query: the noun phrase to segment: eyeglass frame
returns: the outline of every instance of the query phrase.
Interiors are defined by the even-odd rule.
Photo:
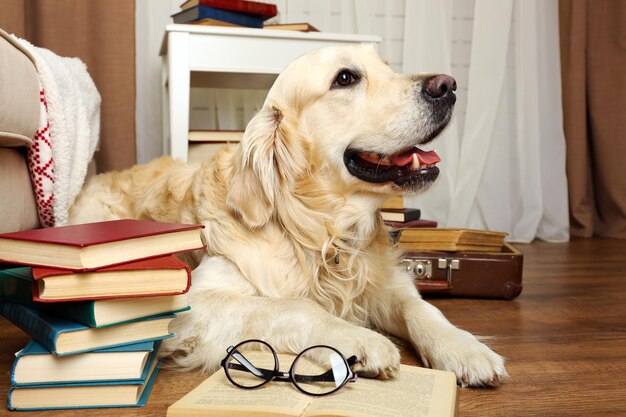
[[[294,359],[288,372],[281,372],[279,369],[279,363],[277,354],[273,347],[266,342],[258,339],[248,339],[226,349],[227,355],[220,363],[228,380],[234,385],[243,389],[256,389],[261,387],[272,381],[291,382],[298,390],[307,395],[318,396],[322,396],[331,394],[339,390],[349,382],[355,382],[359,376],[352,371],[351,367],[359,361],[355,354],[346,359],[344,355],[335,348],[327,345],[316,345],[308,347],[299,353]],[[321,393],[312,393],[304,390],[295,381],[294,366],[303,354],[314,348],[327,348],[335,352],[341,357],[345,364],[347,369],[347,374],[342,383],[335,387],[332,391]],[[274,358],[274,370],[258,368],[248,361],[242,353],[237,351],[237,348],[247,343],[254,343],[254,342],[263,344],[268,347]],[[239,384],[233,380],[227,370],[227,361],[231,356],[241,364],[229,363],[228,368],[249,372],[258,377],[262,376],[265,380],[261,384],[249,387]],[[320,375],[298,375],[300,382],[334,381],[334,379],[322,379],[316,380],[312,378],[327,377],[331,377],[331,375],[325,375],[332,369]]]

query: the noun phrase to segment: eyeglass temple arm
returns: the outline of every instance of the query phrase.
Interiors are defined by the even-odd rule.
[[[228,366],[228,368],[243,371],[247,371],[260,378],[269,379],[282,374],[280,373],[276,373],[272,370],[260,368],[256,367],[245,358],[242,354],[236,351],[231,356],[241,363],[241,365],[234,363],[230,363],[226,364],[225,361],[222,362],[222,366]],[[233,347],[229,347],[228,352],[231,353]]]
[[[333,369],[329,369],[328,371],[322,374],[318,375],[294,375],[294,379],[298,382],[316,382],[335,381],[335,378]],[[352,372],[351,368],[354,364],[358,362],[358,358],[354,355],[346,360],[348,366],[348,370],[349,374],[347,379],[352,382],[356,380],[357,376],[356,374]]]

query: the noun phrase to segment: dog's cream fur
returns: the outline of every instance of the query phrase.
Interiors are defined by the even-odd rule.
[[[401,269],[377,210],[386,198],[400,193],[417,191],[420,186],[402,188],[392,183],[372,184],[353,177],[344,166],[343,155],[348,146],[389,154],[416,144],[438,128],[417,93],[425,76],[396,74],[380,59],[372,46],[324,48],[297,59],[276,79],[263,108],[248,125],[241,146],[228,147],[201,165],[184,164],[166,157],[129,170],[96,176],[83,190],[71,211],[72,223],[127,218],[205,224],[206,253],[193,273],[193,285],[189,295],[192,309],[172,322],[176,337],[165,342],[163,351],[181,368],[215,371],[228,346],[249,338],[264,339],[278,351],[296,353],[313,344],[328,344],[360,359],[355,369],[366,376],[392,377],[400,362],[399,351],[390,340],[373,329],[409,340],[427,365],[455,372],[461,385],[495,385],[506,375],[503,359],[469,333],[452,326],[436,308],[421,299],[406,272]],[[334,77],[343,67],[359,71],[360,81],[349,88],[330,88]]]

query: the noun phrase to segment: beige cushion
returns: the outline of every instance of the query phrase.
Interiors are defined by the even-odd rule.
[[[7,148],[0,148],[0,213],[2,217],[0,224],[0,233],[19,231],[36,228],[40,225],[37,212],[35,198],[26,164],[24,155],[25,149]]]
[[[38,76],[32,58],[28,52],[5,32],[0,29],[0,147],[11,146],[30,146],[38,126],[40,105]]]

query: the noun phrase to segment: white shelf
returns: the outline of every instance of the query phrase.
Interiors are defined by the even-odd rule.
[[[316,32],[300,32],[292,31],[171,24],[166,27],[160,54],[163,59],[163,133],[165,152],[173,157],[184,161],[188,160],[189,99],[190,87],[244,88],[253,89],[269,89],[277,76],[292,60],[309,51],[326,46],[361,43],[377,44],[381,42],[381,37],[369,35],[339,34]]]

